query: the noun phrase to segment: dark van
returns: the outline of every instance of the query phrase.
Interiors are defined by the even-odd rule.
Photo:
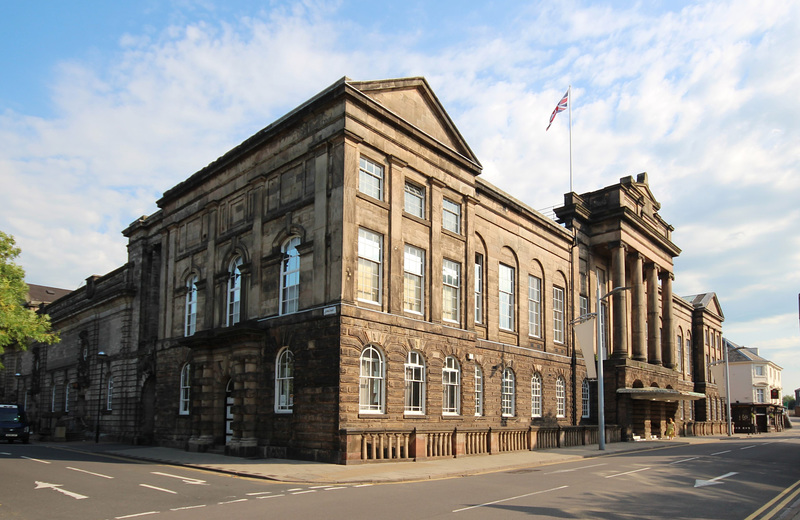
[[[24,410],[15,404],[0,404],[0,440],[7,440],[10,444],[16,440],[20,440],[24,443],[29,443],[30,429]]]

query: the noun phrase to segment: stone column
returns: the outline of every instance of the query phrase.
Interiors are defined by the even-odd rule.
[[[613,317],[613,352],[612,356],[615,358],[624,358],[628,356],[627,333],[627,300],[626,291],[620,291],[612,295]],[[612,247],[612,263],[613,279],[612,288],[621,287],[625,286],[625,245],[621,242]]]
[[[675,337],[673,327],[673,310],[672,281],[675,275],[669,271],[663,270],[660,276],[662,283],[662,354],[664,366],[671,369],[675,368]]]
[[[647,361],[646,311],[645,288],[643,278],[643,256],[636,251],[632,256],[633,265],[631,274],[632,284],[632,347],[633,359],[640,361]]]
[[[647,315],[648,359],[649,363],[656,365],[661,365],[660,329],[658,301],[659,297],[658,290],[658,266],[654,264],[650,264],[647,268]]]
[[[404,243],[402,231],[405,192],[404,188],[405,182],[404,170],[408,164],[392,155],[388,157],[389,166],[385,179],[385,188],[387,192],[386,200],[390,203],[389,210],[389,232],[384,241],[387,252],[388,264],[383,271],[389,279],[389,312],[398,315],[402,314],[404,309]],[[431,258],[426,258],[425,262],[430,262]]]

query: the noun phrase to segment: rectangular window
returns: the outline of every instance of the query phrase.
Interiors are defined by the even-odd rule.
[[[461,206],[458,204],[445,198],[443,201],[443,228],[454,233],[460,234],[461,220]]]
[[[534,337],[541,338],[541,279],[535,276],[529,275],[528,307],[529,315],[529,335]]]
[[[460,314],[460,264],[447,259],[443,259],[443,286],[442,317],[444,321],[458,322]]]
[[[376,199],[383,200],[383,187],[384,171],[383,167],[361,156],[359,167],[359,191]]]
[[[510,330],[514,330],[515,323],[514,320],[514,306],[515,300],[514,296],[515,276],[514,268],[503,264],[499,264],[499,325],[501,329]]]
[[[483,323],[483,278],[484,280],[483,271],[483,266],[484,262],[483,255],[479,253],[476,253],[475,258],[474,272],[475,278],[474,294],[475,302],[475,318],[474,316],[475,323],[479,324]]]
[[[185,305],[185,336],[191,336],[196,332],[197,309],[197,288],[198,276],[192,276],[187,283],[187,291]]]
[[[357,298],[360,300],[375,303],[380,303],[381,299],[382,265],[382,236],[366,229],[360,228],[358,240],[358,275]]]
[[[409,183],[405,183],[405,189],[404,208],[405,212],[420,218],[425,218],[425,189]]]
[[[755,365],[754,368],[754,374],[757,376],[763,376],[764,374],[764,367],[760,365]]]
[[[579,316],[583,316],[588,314],[589,312],[589,307],[588,298],[585,296],[581,295],[580,297],[579,295]]]
[[[475,416],[483,416],[483,376],[482,371],[480,367],[476,365],[474,374],[475,384]]]
[[[565,309],[564,294],[564,289],[557,287],[553,287],[553,319],[554,341],[558,343],[564,343],[565,339],[564,322],[564,313]]]
[[[765,401],[765,391],[763,388],[760,388],[756,389],[756,402],[759,403],[764,403]]]
[[[65,412],[69,412],[69,408],[70,390],[71,383],[67,382],[65,386],[64,405],[64,410]]]
[[[408,311],[421,314],[423,310],[424,264],[425,266],[425,251],[406,244],[404,255],[404,309]]]

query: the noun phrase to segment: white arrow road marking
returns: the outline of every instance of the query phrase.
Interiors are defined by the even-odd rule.
[[[53,484],[39,481],[35,481],[36,487],[35,489],[47,489],[45,488],[53,489],[61,493],[71,497],[79,500],[88,498],[89,497],[80,494],[68,491],[60,488],[61,484]]]
[[[729,473],[713,478],[709,480],[696,480],[694,487],[702,487],[704,486],[720,484],[719,480],[738,474],[738,472],[729,472]]]
[[[159,472],[151,472],[152,474],[174,478],[182,480],[185,484],[202,485],[208,485],[206,481],[189,477],[175,475]]]

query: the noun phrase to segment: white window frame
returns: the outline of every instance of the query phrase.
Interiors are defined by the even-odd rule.
[[[280,311],[281,315],[291,314],[297,312],[299,305],[300,283],[300,256],[297,247],[301,242],[300,236],[293,236],[286,240],[282,247],[283,258],[281,264],[281,274]]]
[[[383,202],[384,171],[384,167],[373,161],[365,157],[361,156],[359,162],[359,192],[374,198]]]
[[[383,235],[364,228],[359,228],[358,243],[358,263],[357,290],[358,300],[371,303],[380,304],[382,297],[382,273]]]
[[[758,403],[765,403],[766,401],[766,393],[764,388],[756,388],[755,391],[755,402]]]
[[[476,253],[475,257],[474,272],[475,279],[474,290],[474,320],[476,324],[483,324],[484,316],[483,295],[484,273],[484,256],[480,253]]]
[[[559,376],[556,381],[556,418],[564,418],[566,415],[566,385],[565,381],[563,377]]]
[[[71,383],[68,380],[65,384],[64,406],[64,412],[69,412],[69,396]]]
[[[190,415],[191,382],[191,366],[189,362],[183,365],[180,374],[179,408],[179,415]]]
[[[406,181],[404,189],[404,211],[407,213],[422,219],[425,219],[425,188]]]
[[[226,321],[226,326],[232,326],[240,322],[241,318],[242,286],[242,280],[241,267],[243,264],[243,259],[241,255],[238,255],[230,261],[228,272],[227,292]]]
[[[584,378],[582,382],[581,391],[582,412],[581,417],[584,418],[589,418],[591,414],[591,408],[590,385],[588,379]]]
[[[461,371],[459,362],[454,356],[447,356],[442,371],[443,399],[443,415],[460,415],[460,403]]]
[[[293,409],[294,371],[294,356],[289,348],[285,347],[281,349],[276,357],[275,374],[275,413],[286,414],[292,413]]]
[[[425,251],[419,248],[406,244],[404,250],[404,310],[417,314],[424,314],[424,302],[425,298],[424,293],[425,281],[424,277],[425,269]]]
[[[447,230],[457,234],[461,234],[461,205],[447,198],[443,198],[442,211],[443,209],[442,222],[442,227]]]
[[[763,377],[765,374],[763,365],[754,365],[754,375],[758,377]]]
[[[449,322],[460,323],[460,300],[461,270],[461,264],[446,258],[442,260],[442,285],[443,289],[442,302],[442,319]]]
[[[426,372],[425,362],[420,352],[414,351],[409,351],[404,365],[405,383],[404,414],[409,415],[425,415],[426,378],[425,376]]]
[[[385,365],[383,353],[377,348],[371,345],[367,345],[363,350],[360,356],[359,397],[359,413],[364,414],[383,414],[385,410]]]
[[[484,412],[484,395],[483,372],[480,366],[476,364],[474,368],[474,380],[475,386],[474,390],[475,402],[475,407],[474,416],[483,416]]]
[[[538,372],[533,374],[531,381],[531,417],[538,418],[542,417],[542,377]]]
[[[565,289],[554,285],[553,290],[553,339],[555,343],[565,344],[564,316],[565,308]]]
[[[541,292],[542,282],[541,278],[533,275],[529,275],[528,300],[529,310],[529,335],[538,338],[542,338],[541,323]]]
[[[185,304],[185,321],[184,334],[186,337],[194,335],[196,331],[197,314],[198,304],[198,295],[197,284],[199,280],[198,276],[195,273],[189,276],[187,283],[187,290]]]
[[[511,368],[505,367],[502,374],[501,393],[501,415],[504,417],[514,417],[516,412],[515,405],[515,376],[514,372]]]
[[[499,325],[500,329],[511,331],[515,331],[515,315],[514,311],[515,305],[515,268],[501,263],[499,265],[499,281],[498,285],[499,295],[498,301],[499,305]]]

